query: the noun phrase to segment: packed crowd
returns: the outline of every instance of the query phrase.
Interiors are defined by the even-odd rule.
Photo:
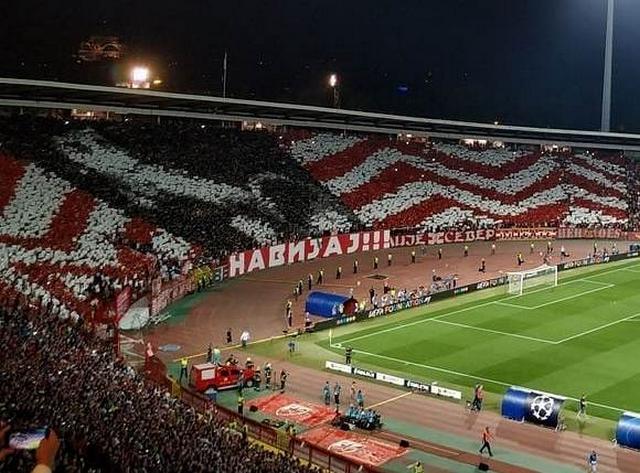
[[[14,117],[0,119],[0,150],[35,163],[79,189],[87,191],[129,216],[143,219],[202,248],[208,258],[222,258],[231,251],[248,249],[280,241],[351,229],[355,220],[346,208],[312,179],[308,172],[293,163],[276,135],[205,125],[184,120],[149,124],[141,121],[81,123],[61,120]]]
[[[95,338],[80,320],[76,322],[64,321],[45,310],[14,301],[4,305],[12,308],[0,311],[0,392],[0,419],[17,429],[48,426],[56,431],[62,440],[56,461],[58,472],[200,472],[209,471],[241,473],[259,472],[272,473],[306,473],[317,470],[302,464],[295,458],[269,452],[248,442],[243,435],[214,419],[198,413],[161,389],[149,384],[116,358],[110,346]],[[32,453],[20,450],[8,455],[0,464],[0,472],[29,472],[34,465]]]
[[[629,207],[637,205],[637,194],[628,193],[628,172],[635,172],[632,162],[615,152],[597,154],[535,147],[468,147],[460,144],[403,142],[387,137],[364,136],[358,137],[326,133],[296,136],[290,143],[290,154],[332,194],[339,198],[351,209],[362,224],[382,228],[421,228],[433,231],[504,226],[541,226],[628,227],[630,222]]]

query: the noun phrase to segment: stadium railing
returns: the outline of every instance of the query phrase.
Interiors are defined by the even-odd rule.
[[[216,404],[206,396],[181,386],[172,379],[165,376],[163,380],[153,376],[150,380],[160,385],[187,404],[191,406],[199,412],[213,415],[216,419],[229,424],[235,423],[244,426],[250,438],[263,443],[280,451],[293,455],[301,460],[318,467],[325,471],[340,473],[381,473],[380,469],[355,461],[303,440],[252,419],[242,416],[231,410]]]

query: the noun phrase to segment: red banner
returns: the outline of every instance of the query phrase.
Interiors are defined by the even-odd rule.
[[[557,239],[619,239],[624,236],[622,230],[614,228],[604,228],[594,229],[582,228],[560,227],[557,234]]]
[[[182,277],[181,279],[172,281],[164,285],[158,290],[157,285],[155,287],[156,291],[152,291],[150,313],[152,316],[156,315],[171,303],[183,297],[194,290],[194,283],[190,277]]]
[[[390,234],[389,230],[379,230],[359,233],[337,235],[318,238],[311,238],[296,242],[288,242],[233,254],[229,257],[228,264],[229,269],[228,276],[233,277],[254,271],[276,267],[299,262],[310,261],[315,259],[347,254],[391,248]]]
[[[496,229],[496,240],[548,240],[557,238],[558,228],[548,228],[542,227],[540,228],[504,228]]]
[[[127,285],[124,289],[117,294],[115,302],[116,310],[116,315],[118,321],[124,316],[131,304],[131,287]]]
[[[436,232],[402,235],[398,235],[394,236],[392,241],[394,247],[425,245],[437,245],[453,243],[468,243],[476,241],[489,241],[495,239],[496,230],[492,229],[478,229],[480,230],[456,231]]]

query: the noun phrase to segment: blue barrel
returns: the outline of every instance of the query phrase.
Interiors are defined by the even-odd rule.
[[[339,316],[344,313],[345,303],[351,299],[350,297],[338,294],[315,291],[309,294],[306,301],[305,308],[306,312],[311,314],[328,318]]]
[[[616,438],[617,444],[626,447],[636,449],[640,449],[640,414],[629,412],[624,412],[621,416],[618,423],[616,431]]]
[[[501,408],[501,415],[506,418],[518,421],[523,421],[525,418],[530,390],[526,390],[518,387],[512,386],[506,392],[503,398]]]

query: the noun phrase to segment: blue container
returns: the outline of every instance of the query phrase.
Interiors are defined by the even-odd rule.
[[[347,296],[337,294],[314,291],[308,295],[305,306],[305,310],[311,314],[328,318],[336,317],[345,313],[345,305],[351,298]]]
[[[508,389],[503,398],[501,408],[501,415],[506,418],[518,421],[523,421],[525,418],[530,390],[526,390],[518,387],[513,386]]]
[[[640,449],[640,414],[629,412],[624,412],[621,416],[618,423],[616,431],[616,440],[619,445],[630,448],[636,449]]]

